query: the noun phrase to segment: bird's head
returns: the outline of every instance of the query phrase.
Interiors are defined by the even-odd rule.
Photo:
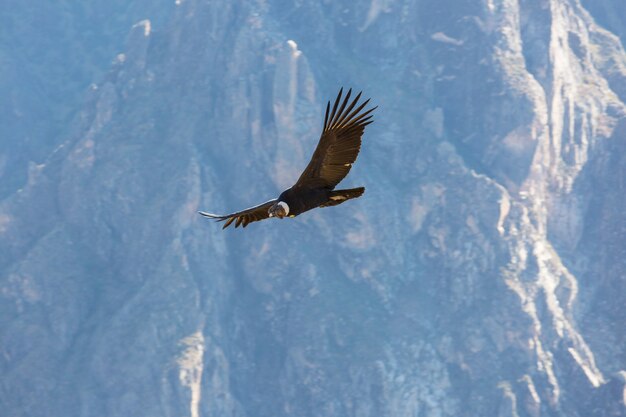
[[[286,203],[282,201],[278,201],[270,207],[268,211],[269,215],[269,217],[277,217],[282,219],[282,218],[286,217],[289,213],[289,207]]]

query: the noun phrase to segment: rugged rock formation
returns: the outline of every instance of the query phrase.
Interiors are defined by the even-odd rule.
[[[135,23],[108,73],[94,78],[75,119],[42,150],[10,161],[15,166],[33,161],[21,180],[5,168],[0,175],[13,181],[0,200],[0,370],[0,402],[10,415],[121,416],[624,416],[626,321],[624,180],[626,55],[618,37],[594,21],[614,29],[618,13],[606,20],[607,11],[621,9],[617,1],[601,1],[587,11],[578,0],[391,1],[283,2],[276,1],[216,2],[180,0],[168,11],[145,10],[161,18]],[[314,211],[293,221],[269,221],[225,232],[196,215],[197,210],[227,211],[267,199],[294,182],[317,143],[323,107],[341,85],[362,89],[380,106],[346,186],[366,186],[365,197],[333,209]],[[2,148],[5,162],[12,158],[9,145]],[[23,108],[7,102],[8,113]],[[17,89],[14,97],[31,97]]]

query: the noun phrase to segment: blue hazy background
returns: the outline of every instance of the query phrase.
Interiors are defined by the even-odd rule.
[[[597,417],[626,415],[626,210],[626,123],[626,10],[620,0],[509,0],[203,1],[199,0],[51,2],[9,1],[0,10],[0,416],[217,416],[221,417],[338,416],[400,416]],[[197,215],[197,210],[228,212],[265,201],[291,185],[308,162],[319,137],[325,106],[341,86],[362,90],[380,108],[365,134],[360,157],[342,186],[366,186],[365,196],[337,207],[309,212],[293,220],[270,220],[227,231]]]

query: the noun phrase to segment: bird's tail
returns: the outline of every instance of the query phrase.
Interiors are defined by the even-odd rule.
[[[357,198],[361,196],[364,193],[365,189],[364,187],[359,187],[357,188],[341,190],[335,190],[331,192],[329,199],[326,203],[322,204],[321,207],[328,207],[337,205],[342,203],[350,199]]]

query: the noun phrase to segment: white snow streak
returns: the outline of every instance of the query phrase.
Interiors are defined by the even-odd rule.
[[[363,25],[360,29],[360,31],[364,31],[378,18],[381,13],[387,13],[390,11],[393,0],[371,0],[370,7],[366,19]]]
[[[144,20],[143,20],[134,25],[133,28],[138,27],[143,27],[144,31],[144,36],[147,37],[150,35],[151,31],[151,24],[150,20],[146,19]]]
[[[299,49],[298,51],[298,46],[296,42],[292,40],[288,40],[287,43],[291,49],[292,53],[292,56],[295,58],[299,57],[302,53]]]
[[[464,41],[453,38],[449,36],[442,32],[437,32],[431,35],[431,39],[440,42],[451,44],[456,46],[460,46],[464,44]]]
[[[205,342],[204,337],[201,331],[197,332],[183,339],[181,343],[187,347],[180,358],[178,360],[178,364],[180,368],[179,375],[179,379],[182,385],[190,388],[191,393],[190,408],[191,417],[199,417],[199,406],[201,398],[201,387],[203,368],[203,359],[205,348]]]

